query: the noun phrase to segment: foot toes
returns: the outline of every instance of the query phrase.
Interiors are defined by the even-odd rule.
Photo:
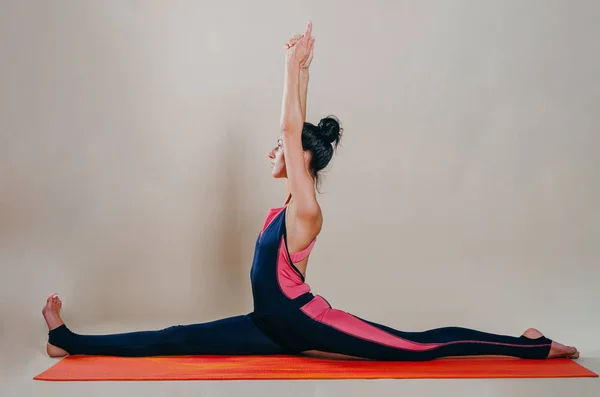
[[[62,303],[57,293],[52,293],[47,299],[45,310],[49,310],[53,311],[56,310],[60,310]]]
[[[571,356],[572,356],[578,353],[577,349],[574,347],[569,347],[568,350],[568,355]]]

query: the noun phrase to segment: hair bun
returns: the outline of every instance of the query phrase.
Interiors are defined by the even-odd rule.
[[[328,116],[328,117],[321,119],[318,126],[320,130],[322,139],[323,139],[329,143],[335,143],[335,147],[339,143],[341,136],[341,131],[339,121],[333,116]]]

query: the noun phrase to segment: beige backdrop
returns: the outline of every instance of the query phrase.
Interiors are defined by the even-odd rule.
[[[54,1],[1,1],[0,6],[0,325],[3,372],[42,353],[47,332],[40,311],[48,294],[57,291],[64,300],[64,319],[73,330],[83,332],[116,332],[205,321],[251,311],[249,272],[255,240],[269,207],[280,206],[285,199],[283,183],[271,179],[266,153],[277,140],[283,79],[284,42],[312,19],[317,40],[308,101],[308,119],[316,123],[331,112],[340,118],[346,131],[341,146],[324,179],[321,199],[326,221],[308,269],[308,284],[337,308],[408,331],[455,325],[514,335],[533,325],[551,337],[579,347],[583,356],[599,356],[600,165],[598,127],[600,103],[598,1],[381,1],[357,4],[328,1]]]

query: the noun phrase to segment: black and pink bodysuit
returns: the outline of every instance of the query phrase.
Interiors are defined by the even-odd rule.
[[[492,334],[458,327],[448,327],[419,332],[405,332],[364,320],[346,312],[332,308],[322,296],[312,294],[302,275],[294,265],[307,257],[315,242],[301,252],[291,254],[287,247],[285,216],[287,207],[271,209],[256,243],[251,275],[254,309],[252,313],[200,324],[178,325],[160,330],[108,335],[81,335],[73,333],[64,325],[49,332],[49,343],[64,349],[71,354],[113,355],[122,356],[194,355],[209,354],[232,355],[295,354],[310,350],[314,350],[379,360],[423,361],[448,356],[481,355],[502,355],[533,359],[545,359],[550,351],[551,340],[544,337],[533,339]]]

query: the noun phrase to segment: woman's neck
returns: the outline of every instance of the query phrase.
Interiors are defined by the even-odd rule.
[[[291,194],[291,192],[289,184],[289,181],[286,177],[285,181],[286,195],[286,202],[287,200]]]

